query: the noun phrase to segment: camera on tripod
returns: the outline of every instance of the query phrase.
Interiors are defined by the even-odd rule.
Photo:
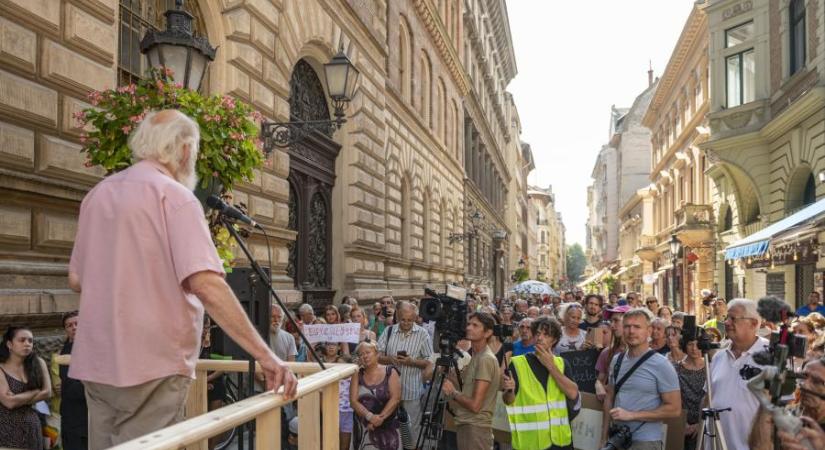
[[[629,448],[632,444],[632,434],[628,426],[624,425],[610,424],[608,431],[608,439],[605,445],[601,450],[623,450]]]
[[[455,286],[448,285],[445,294],[440,294],[429,288],[425,288],[425,294],[429,297],[421,298],[419,313],[423,320],[435,323],[435,328],[438,332],[441,340],[447,340],[453,344],[464,337],[467,325],[467,305],[464,300],[466,295],[466,290]]]
[[[681,346],[684,350],[688,342],[696,341],[698,349],[704,353],[706,353],[711,350],[720,348],[720,344],[712,342],[711,338],[705,329],[696,325],[696,315],[685,315],[683,325]]]

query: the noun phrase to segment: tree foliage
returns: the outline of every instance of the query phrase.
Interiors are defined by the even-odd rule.
[[[576,243],[568,246],[566,258],[567,262],[567,278],[573,283],[577,283],[584,271],[586,264],[586,256],[580,244]]]

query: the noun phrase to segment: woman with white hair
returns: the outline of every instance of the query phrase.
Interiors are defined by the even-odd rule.
[[[586,332],[579,328],[582,316],[582,309],[580,304],[576,303],[567,303],[560,306],[560,315],[563,327],[561,337],[552,351],[557,355],[565,352],[581,350],[585,345]]]

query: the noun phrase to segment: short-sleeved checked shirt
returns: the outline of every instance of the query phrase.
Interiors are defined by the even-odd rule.
[[[429,359],[432,354],[432,343],[429,333],[421,326],[414,324],[411,330],[407,333],[402,332],[397,324],[384,330],[378,341],[378,351],[387,356],[396,356],[399,351],[406,351],[407,355],[415,359]],[[424,391],[422,379],[422,369],[410,366],[403,365],[398,368],[401,376],[402,400],[416,400],[420,398]],[[391,329],[392,331],[388,341],[387,336]]]

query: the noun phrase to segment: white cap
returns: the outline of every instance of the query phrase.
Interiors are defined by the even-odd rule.
[[[293,434],[297,435],[299,426],[298,421],[298,417],[296,416],[289,421],[288,428],[290,433]]]
[[[702,289],[700,292],[701,296],[704,297],[708,297],[712,295],[712,291],[709,289]]]

